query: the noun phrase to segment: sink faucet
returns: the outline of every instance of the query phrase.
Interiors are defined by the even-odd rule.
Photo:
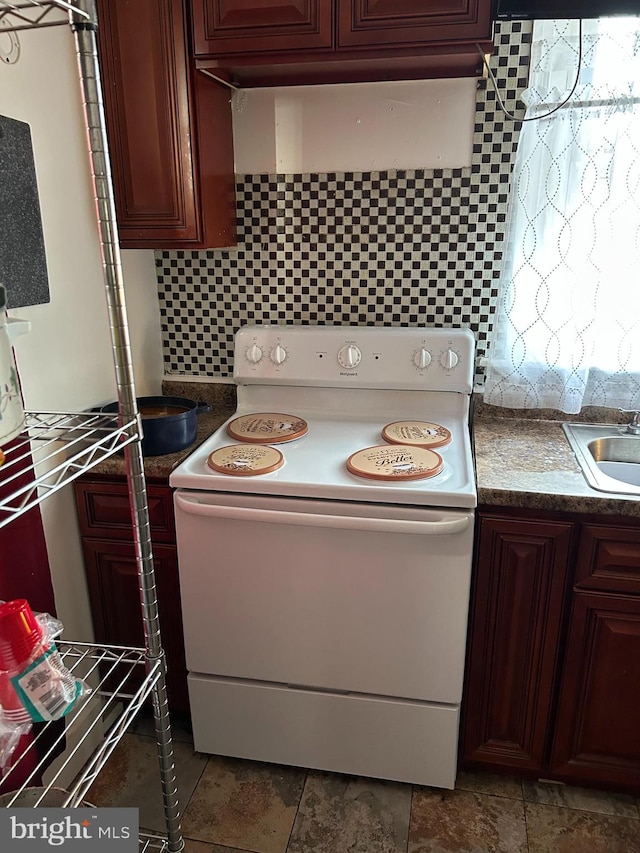
[[[631,414],[632,418],[630,422],[626,425],[626,432],[635,435],[640,435],[640,411],[632,410],[625,410],[620,407],[619,411],[626,414]]]

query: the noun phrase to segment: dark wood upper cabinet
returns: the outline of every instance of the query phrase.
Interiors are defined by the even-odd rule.
[[[194,46],[196,55],[248,53],[264,51],[303,50],[333,47],[333,11],[331,3],[320,0],[292,0],[288,2],[269,3],[243,0],[205,0],[193,4]]]
[[[485,53],[492,49],[491,0],[324,0],[294,0],[271,3],[258,0],[191,0],[194,51],[198,68],[240,86],[258,86],[413,79],[452,76],[475,76],[481,72],[482,62],[477,49],[479,43]]]
[[[230,91],[191,69],[186,18],[186,0],[98,0],[98,39],[104,101],[120,240],[124,248],[212,248],[235,245],[235,190]]]
[[[438,42],[485,41],[491,37],[491,22],[490,5],[482,0],[393,0],[338,0],[338,46],[343,47],[382,45],[426,45]]]

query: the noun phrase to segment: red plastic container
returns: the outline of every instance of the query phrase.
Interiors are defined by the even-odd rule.
[[[31,660],[39,656],[43,650],[43,638],[42,631],[26,599],[19,599],[0,604],[0,701],[7,720],[19,724],[30,724],[30,716],[23,706],[10,681],[11,677],[21,672]],[[32,730],[21,737],[7,765],[11,770],[5,769],[5,778],[0,785],[0,792],[14,790],[22,785],[33,772],[37,763],[37,757]],[[13,765],[19,760],[18,766]]]
[[[13,675],[23,670],[30,660],[41,654],[43,637],[42,630],[26,599],[18,599],[0,604],[0,670],[8,672]]]

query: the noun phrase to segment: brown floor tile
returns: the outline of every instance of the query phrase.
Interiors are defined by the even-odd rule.
[[[456,790],[463,790],[520,800],[523,798],[521,778],[483,772],[465,771],[459,771],[456,780]]]
[[[284,853],[290,834],[307,772],[296,768],[215,757],[211,757],[196,789],[183,815],[182,824],[185,837],[224,846],[263,853]]]
[[[139,826],[156,834],[166,832],[156,743],[153,739],[127,733],[118,745],[104,768],[87,793],[86,799],[99,807],[139,807]],[[173,742],[179,800],[182,807],[188,802],[206,765],[207,757],[195,752],[189,743]]]
[[[194,841],[189,839],[185,839],[184,853],[246,853],[246,851],[236,848],[232,848],[215,844],[211,844],[204,842]]]
[[[373,853],[404,853],[406,848],[411,802],[411,785],[328,773],[310,772],[306,782],[287,853]]]
[[[427,788],[415,788],[413,798],[409,836],[408,853],[527,853],[527,844],[523,801],[459,790],[453,791],[439,791]]]
[[[530,853],[640,853],[640,836],[638,820],[622,817],[617,817],[527,802],[525,804],[528,840]]]
[[[606,792],[559,784],[545,783],[523,780],[523,791],[525,800],[536,803],[568,808],[598,813],[639,819],[640,815],[634,796],[610,792]]]

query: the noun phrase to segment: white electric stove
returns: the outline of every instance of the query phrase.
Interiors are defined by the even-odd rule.
[[[200,751],[453,788],[463,674],[476,493],[469,426],[475,343],[470,330],[375,327],[256,326],[242,328],[236,335],[234,379],[238,386],[238,407],[233,416],[173,472],[180,581],[195,749]]]

